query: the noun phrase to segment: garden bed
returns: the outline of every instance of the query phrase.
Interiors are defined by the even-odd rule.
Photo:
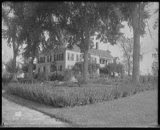
[[[120,83],[117,85],[107,86],[109,85],[97,85],[97,86],[90,83],[91,84],[85,84],[80,87],[73,87],[61,86],[55,87],[54,85],[50,84],[42,84],[38,83],[34,84],[26,84],[14,83],[10,83],[7,88],[7,92],[12,94],[17,95],[26,99],[32,100],[37,102],[56,107],[62,107],[73,106],[90,104],[98,102],[107,101],[115,99],[122,97],[124,97],[135,94],[142,91],[147,90],[153,89],[157,88],[158,84],[154,83],[141,84],[136,86],[130,83]]]

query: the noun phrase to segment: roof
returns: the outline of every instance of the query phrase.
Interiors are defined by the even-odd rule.
[[[95,55],[101,57],[106,57],[104,58],[112,59],[113,57],[110,53],[110,51],[108,50],[92,49],[90,49],[89,52],[91,55]],[[81,52],[80,48],[76,45],[75,45],[71,48],[64,48],[66,47],[57,48],[50,50],[42,52],[41,54],[45,54],[46,55],[51,53],[49,52],[57,51],[58,50],[59,51],[64,49],[65,51],[65,49],[77,52]]]
[[[104,57],[110,59],[114,58],[113,57],[110,53],[110,51],[108,50],[92,49],[90,49],[89,52],[90,54],[95,55],[100,57]],[[72,49],[67,49],[70,50],[77,52],[81,52],[79,47],[75,45],[74,45]]]
[[[89,52],[90,54],[99,56],[100,57],[104,57],[110,59],[114,58],[113,57],[110,53],[110,51],[108,50],[102,50],[94,49],[90,49]]]
[[[67,48],[67,50],[69,50],[77,52],[81,52],[80,48],[76,45],[72,45],[74,46],[71,48]]]
[[[47,49],[42,51],[41,53],[40,51],[40,56],[41,54],[46,55],[51,54],[51,52],[60,51],[67,49],[64,47],[57,47],[53,49],[48,49],[47,51]]]

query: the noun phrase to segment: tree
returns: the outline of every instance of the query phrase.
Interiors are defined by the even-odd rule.
[[[124,62],[125,65],[128,73],[128,76],[130,76],[130,73],[132,69],[133,65],[133,39],[131,38],[132,39],[128,38],[125,38],[123,35],[120,39],[120,43],[119,44],[123,52]]]
[[[118,14],[118,10],[115,3],[99,3],[83,2],[79,2],[73,3],[75,2],[68,2],[70,3],[66,3],[68,11],[67,17],[66,20],[65,28],[71,35],[70,41],[70,45],[74,45],[75,44],[80,47],[82,53],[84,53],[83,72],[84,82],[88,81],[87,80],[88,70],[88,52],[90,48],[91,44],[91,37],[97,34],[97,39],[99,39],[103,42],[110,42],[111,44],[115,44],[118,37],[119,37],[120,33],[119,34],[119,29],[121,26]]]
[[[33,72],[33,62],[40,52],[41,51],[48,51],[48,50],[52,49],[58,45],[61,45],[64,41],[66,37],[63,36],[63,32],[62,28],[59,23],[59,19],[57,22],[56,17],[58,20],[60,13],[61,15],[61,10],[66,11],[61,7],[64,7],[62,3],[62,5],[57,2],[53,3],[44,3],[46,2],[40,3],[29,3],[25,2],[27,3],[22,4],[24,10],[23,19],[20,19],[23,21],[22,28],[23,28],[20,34],[20,40],[26,44],[26,46],[24,49],[23,55],[27,60],[28,58],[30,63],[29,68],[30,77],[32,80],[33,76],[32,74]],[[49,38],[46,42],[45,32],[48,32],[49,34]],[[41,45],[42,49],[42,50],[40,48]]]
[[[152,71],[154,76],[157,77],[158,75],[158,69],[159,71],[158,62],[158,48],[156,48],[156,52],[153,54],[154,60],[152,64]]]
[[[115,44],[117,39],[119,35],[120,22],[117,9],[115,5],[118,5],[114,3],[92,3],[88,2],[86,3],[82,2],[76,3],[72,2],[54,3],[48,3],[42,2],[44,3],[21,3],[22,14],[21,19],[22,26],[21,37],[20,35],[21,42],[25,42],[27,46],[26,47],[24,53],[24,57],[31,57],[31,67],[30,72],[32,73],[32,64],[35,56],[38,52],[38,49],[40,42],[44,41],[44,45],[46,45],[46,41],[44,40],[44,36],[42,36],[44,31],[45,30],[49,31],[50,41],[58,41],[58,45],[59,44],[63,43],[64,37],[60,34],[65,34],[63,30],[67,30],[67,35],[70,34],[67,38],[71,45],[76,43],[84,54],[84,69],[83,73],[85,82],[87,80],[88,62],[88,52],[90,48],[91,41],[90,37],[97,33],[97,38],[111,43],[111,44]],[[30,76],[32,79],[32,75]]]
[[[22,8],[21,9],[18,3],[5,2],[7,3],[3,3],[2,8],[2,20],[6,28],[7,29],[2,29],[2,38],[7,39],[8,46],[13,48],[13,79],[11,80],[17,80],[16,77],[16,57],[18,56],[19,50],[21,44],[18,38],[19,37],[19,33],[21,29],[20,22],[21,22],[20,20]]]
[[[5,64],[6,68],[6,71],[12,74],[13,75],[17,73],[20,69],[18,65],[16,65],[16,70],[14,67],[14,61],[15,60],[11,59]]]
[[[158,25],[159,27],[159,23],[158,20],[159,22],[159,17],[158,17],[155,22],[153,26],[153,29],[157,29]],[[154,11],[154,15],[155,14],[159,13],[159,7]]]
[[[140,69],[140,40],[140,36],[143,36],[145,33],[146,19],[150,17],[149,13],[145,8],[148,3],[146,2],[135,2],[129,3],[125,2],[127,3],[121,3],[123,4],[119,6],[123,15],[122,19],[125,19],[123,20],[128,21],[128,25],[133,28],[133,37],[134,41],[133,50],[133,64],[132,79],[134,83],[139,83]]]

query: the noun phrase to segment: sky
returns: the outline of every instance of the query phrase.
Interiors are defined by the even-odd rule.
[[[142,36],[141,39],[141,52],[144,52],[143,59],[140,63],[140,70],[141,74],[145,74],[152,73],[151,70],[152,72],[151,68],[153,60],[152,56],[153,55],[151,54],[155,52],[155,48],[158,48],[158,28],[155,30],[154,31],[152,27],[155,21],[158,16],[158,14],[154,15],[152,15],[148,21],[149,27],[152,35],[152,39],[151,36],[150,37],[148,29],[146,26],[146,33],[143,38]],[[101,43],[99,45],[99,49],[105,50],[107,49],[111,51],[112,56],[116,57],[118,56],[122,62],[122,52],[118,46],[119,45],[115,45],[113,46],[108,43],[105,44]],[[10,49],[7,45],[7,44],[6,40],[2,39],[2,60],[3,62],[7,62],[9,59],[13,57],[13,52],[11,47]],[[124,22],[125,27],[122,30],[125,36],[130,38],[134,36],[133,35],[132,31],[128,26],[126,22]],[[149,8],[151,12],[151,13],[159,6],[157,1],[156,3],[155,1]],[[18,56],[17,61],[20,61],[21,58],[19,57]],[[3,24],[2,27],[3,28],[4,28]]]

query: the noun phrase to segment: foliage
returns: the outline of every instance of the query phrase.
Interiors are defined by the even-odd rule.
[[[120,23],[119,17],[120,16],[116,15],[116,11],[115,2],[114,4],[110,2],[108,3],[100,3],[92,2],[94,3],[88,2],[75,2],[69,3],[71,2],[67,3],[67,8],[69,11],[66,19],[69,19],[69,23],[68,21],[66,25],[65,23],[66,29],[71,35],[70,42],[69,41],[71,47],[75,44],[80,47],[81,50],[84,54],[84,61],[83,65],[84,67],[82,73],[83,71],[84,80],[87,80],[88,70],[88,51],[90,47],[91,47],[93,42],[91,38],[93,36],[97,33],[96,39],[98,39],[102,42],[106,43],[110,42],[111,44],[115,44],[117,39],[121,34],[118,30],[122,27]]]
[[[28,71],[28,65],[23,65],[22,67],[22,71],[25,73],[29,72]]]
[[[139,34],[142,35],[145,33],[145,25],[146,25],[145,21],[149,16],[144,7],[149,3],[143,2],[115,2],[117,3],[107,2],[100,3],[92,2],[60,2],[62,3],[57,2],[51,3],[52,2],[33,3],[27,2],[19,3],[15,3],[9,2],[8,6],[12,7],[15,13],[19,20],[16,22],[21,27],[19,35],[19,39],[20,43],[24,43],[27,45],[24,50],[23,57],[32,57],[32,62],[38,53],[40,49],[40,44],[44,50],[50,48],[51,49],[57,45],[61,45],[65,42],[70,43],[70,47],[76,43],[84,54],[84,67],[83,71],[84,75],[83,75],[85,80],[87,76],[88,66],[88,51],[92,42],[91,37],[96,34],[98,39],[102,42],[107,43],[116,44],[117,39],[121,36],[120,29],[122,27],[121,22],[123,21],[127,21],[129,25],[133,27],[134,31],[138,29]],[[44,33],[45,31],[49,32],[49,38],[46,42]],[[141,14],[140,22],[136,21],[138,17],[138,14]],[[139,27],[136,26],[137,23],[140,23]],[[138,58],[137,60],[135,63],[138,63]],[[17,33],[11,33],[15,35]],[[140,55],[137,53],[138,57]],[[135,69],[139,69],[138,67]]]
[[[13,75],[9,73],[6,73],[2,75],[2,83],[4,86],[9,84],[10,83],[13,76]]]
[[[2,19],[4,26],[5,24],[6,29],[2,29],[2,37],[7,40],[8,46],[10,47],[12,46],[14,50],[13,50],[15,55],[17,55],[19,51],[19,47],[21,43],[19,41],[19,32],[21,29],[20,22],[21,24],[20,17],[20,12],[18,11],[22,11],[22,8],[19,8],[20,4],[13,3],[11,2],[6,3],[8,2],[2,4]],[[12,11],[13,15],[12,13],[13,16],[12,17],[10,16]]]
[[[159,21],[158,23],[159,19],[159,18],[158,16],[153,26],[153,28],[154,30],[158,28],[159,26]],[[158,14],[159,12],[159,6],[154,12],[154,14]]]
[[[133,28],[133,37],[134,41],[133,54],[133,71],[132,76],[133,82],[139,83],[140,69],[140,57],[139,59],[140,53],[140,36],[144,36],[145,32],[145,28],[147,24],[146,20],[150,17],[150,15],[148,11],[146,9],[147,4],[148,6],[148,2],[134,2],[130,3],[126,2],[127,3],[122,3],[121,8],[122,9],[120,9],[123,15],[123,19],[128,22],[128,25]]]
[[[64,72],[64,80],[66,81],[70,80],[73,75],[73,74],[72,70],[68,69],[65,69]]]
[[[122,50],[123,53],[124,63],[126,67],[125,68],[128,73],[128,77],[129,76],[131,71],[133,67],[133,38],[127,38],[123,36],[118,40],[120,41],[119,45]]]
[[[59,81],[63,81],[64,77],[63,75],[54,73],[53,74],[49,76],[49,80],[52,81],[58,80]]]
[[[16,63],[16,58],[19,54],[21,45],[21,42],[19,40],[19,35],[20,35],[19,33],[21,29],[21,19],[20,21],[21,13],[19,12],[22,12],[22,8],[19,8],[20,3],[17,3],[17,4],[13,2],[14,3],[10,2],[4,2],[2,5],[2,24],[4,25],[5,29],[2,28],[2,38],[6,40],[7,40],[7,44],[8,46],[13,48],[13,67],[12,65],[13,80],[16,80],[16,70],[17,72]]]
[[[83,62],[77,62],[73,67],[72,69],[75,75],[83,72]],[[99,64],[93,63],[90,62],[88,66],[88,70],[89,74],[96,73],[97,69],[99,68]]]
[[[22,65],[22,70],[24,73],[28,73],[29,71],[29,63],[25,63],[23,64]],[[33,70],[37,69],[36,68],[36,64],[33,64]]]
[[[134,14],[136,10],[137,14],[136,14],[138,18],[139,13],[141,16],[139,29],[141,37],[142,36],[145,34],[145,30],[146,24],[147,26],[146,19],[147,19],[151,16],[150,15],[148,11],[147,9],[146,11],[146,6],[150,3],[148,2],[125,2],[123,3],[122,3],[118,5],[122,14],[122,20],[127,21],[129,26],[129,27],[133,27],[134,29],[134,23],[135,25],[134,21],[135,19]]]
[[[156,48],[156,52],[153,54],[154,60],[152,64],[152,69],[153,75],[157,77],[158,75],[158,68],[159,70],[158,63],[158,48]]]
[[[105,75],[106,74],[112,75],[110,74],[112,73],[115,72],[113,73],[117,72],[117,73],[122,75],[124,72],[123,73],[124,69],[124,66],[120,63],[116,64],[118,63],[108,63],[105,67],[101,69],[101,73],[102,71]]]
[[[121,83],[120,85],[116,86],[109,87],[105,86],[101,87],[93,87],[92,85],[85,87],[72,87],[74,88],[66,87],[54,87],[47,84],[48,85],[43,84],[43,85],[36,83],[38,84],[29,84],[31,85],[25,84],[17,84],[13,83],[8,85],[7,89],[7,92],[17,95],[23,98],[31,100],[48,105],[51,105],[55,107],[60,107],[73,106],[90,104],[98,102],[107,101],[123,97],[129,96],[142,91],[147,90],[151,90],[157,88],[157,84],[154,82],[150,84],[141,84],[136,86],[133,84],[129,83]]]
[[[46,79],[45,73],[43,72],[39,73],[38,72],[37,80],[41,81],[45,81]]]
[[[5,64],[6,66],[6,71],[10,73],[15,73],[16,71],[16,73],[20,70],[19,66],[16,66],[16,70],[14,70],[13,65],[14,67],[13,63],[14,65],[13,61],[14,63],[13,59],[11,59]]]

